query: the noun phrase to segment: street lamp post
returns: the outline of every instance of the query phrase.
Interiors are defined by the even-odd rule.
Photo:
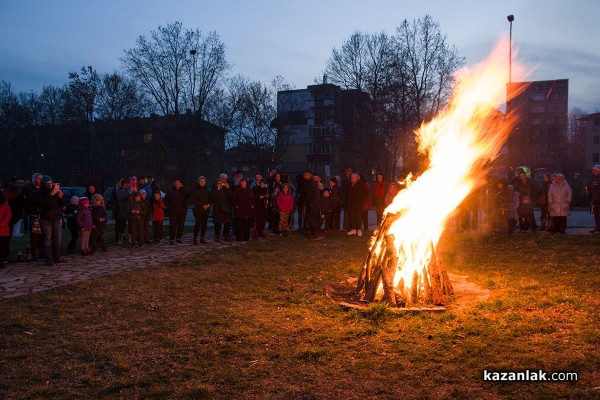
[[[509,83],[513,82],[512,81],[512,24],[514,20],[514,14],[513,16],[512,14],[507,16],[507,20],[508,20],[510,25],[509,34]]]
[[[192,86],[192,105],[194,108],[193,112],[195,116],[196,115],[198,111],[196,104],[195,97],[196,74],[196,70],[197,64],[196,65],[197,57],[196,59],[197,53],[197,49],[193,49],[189,51],[189,53],[193,58],[193,72],[192,81],[193,79]]]

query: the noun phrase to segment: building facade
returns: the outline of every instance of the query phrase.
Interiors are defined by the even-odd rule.
[[[88,126],[84,123],[39,126],[24,128],[19,131],[20,142],[10,149],[11,157],[4,157],[0,162],[0,168],[4,179],[14,176],[30,176],[34,172],[40,171],[49,174],[65,186],[84,186],[91,180],[102,188],[114,185],[119,178],[131,176],[153,176],[160,185],[170,185],[174,177],[180,177],[189,185],[195,182],[199,174],[215,180],[224,167],[225,155],[225,130],[215,125],[190,115],[156,116],[109,121],[97,120]]]
[[[325,78],[323,84],[309,86],[305,89],[279,91],[277,98],[277,121],[276,119],[278,153],[282,155],[278,167],[289,175],[294,176],[307,169],[327,177],[341,173],[346,166],[360,169],[360,158],[366,155],[360,153],[360,141],[369,136],[371,111],[369,94],[358,90],[345,90],[335,85],[327,83]]]
[[[507,116],[515,121],[513,129],[507,141],[507,161],[511,167],[528,166],[533,170],[552,169],[559,170],[563,168],[568,159],[567,145],[568,141],[568,79],[525,82],[515,82],[507,84]]]
[[[585,164],[584,171],[590,171],[593,166],[600,164],[600,113],[593,113],[584,117],[579,120],[578,129],[581,133],[580,138],[583,142]]]

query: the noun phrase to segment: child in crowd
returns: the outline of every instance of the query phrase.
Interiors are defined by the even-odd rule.
[[[135,247],[136,242],[139,248],[144,248],[143,226],[146,216],[146,203],[142,199],[142,195],[138,192],[133,192],[132,199],[129,203],[128,209],[131,234],[131,248]]]
[[[9,205],[7,200],[2,191],[0,191],[0,269],[5,268],[8,261],[9,256],[10,252],[9,248],[10,238],[10,234],[9,223],[12,217],[12,213]]]
[[[321,224],[323,225],[322,232],[326,234],[328,227],[332,226],[333,210],[333,203],[332,199],[330,195],[330,189],[326,187],[322,190],[321,205]]]
[[[67,206],[65,214],[66,214],[66,220],[67,226],[71,235],[71,239],[68,244],[67,248],[70,252],[74,252],[76,248],[79,235],[79,229],[76,217],[77,217],[77,211],[79,204],[80,199],[76,196],[71,197],[70,202]]]
[[[279,215],[278,232],[280,235],[287,232],[291,231],[289,224],[290,215],[294,209],[294,199],[290,191],[290,187],[288,183],[283,185],[282,192],[277,195],[276,199],[277,207],[279,211]]]
[[[92,213],[93,227],[91,244],[92,242],[92,250],[95,251],[100,248],[105,253],[107,249],[105,238],[105,229],[108,217],[103,196],[100,194],[94,194],[92,197]]]
[[[81,197],[79,200],[79,205],[77,209],[77,214],[76,218],[77,224],[81,234],[80,245],[81,253],[83,256],[91,254],[91,250],[89,246],[91,233],[93,228],[92,212],[89,207],[90,206],[88,197]]]
[[[153,235],[154,243],[158,244],[162,244],[163,236],[163,227],[165,216],[164,208],[165,209],[164,201],[161,196],[161,192],[156,192],[152,195],[154,196],[152,217]]]
[[[396,183],[392,183],[388,186],[388,190],[384,198],[384,203],[386,208],[392,203],[394,199],[398,192],[398,187]]]

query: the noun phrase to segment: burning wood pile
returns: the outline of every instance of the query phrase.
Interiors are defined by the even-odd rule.
[[[506,65],[507,43],[502,41],[485,61],[472,68],[459,71],[449,107],[432,120],[421,127],[417,133],[419,140],[419,151],[428,157],[429,163],[427,170],[414,180],[407,178],[406,189],[402,190],[386,210],[381,225],[372,237],[368,256],[359,276],[357,289],[362,301],[382,301],[393,305],[414,306],[445,304],[449,295],[453,294],[453,289],[444,266],[436,255],[436,249],[447,222],[457,208],[473,190],[484,184],[490,162],[496,158],[512,127],[510,116],[505,116],[495,108],[505,103]],[[517,65],[515,71],[522,72]]]

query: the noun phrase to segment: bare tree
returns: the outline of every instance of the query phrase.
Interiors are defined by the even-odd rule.
[[[97,114],[99,118],[109,120],[120,120],[124,118],[138,117],[148,113],[150,109],[150,105],[145,97],[140,91],[134,81],[116,72],[110,74],[106,74],[102,76],[98,93]]]
[[[192,61],[190,64],[190,76],[189,81],[191,85],[189,93],[192,109],[199,117],[206,119],[211,114],[206,110],[209,98],[214,95],[230,67],[226,59],[225,52],[225,46],[216,32],[209,32],[205,37],[198,29],[191,33],[190,54]]]
[[[458,56],[457,49],[447,43],[447,37],[441,33],[439,23],[433,20],[430,16],[426,16],[412,21],[404,20],[397,29],[395,38],[400,51],[399,55],[406,80],[407,94],[414,105],[415,119],[419,123],[437,114],[446,103],[454,80],[453,73],[464,64],[464,59]]]

